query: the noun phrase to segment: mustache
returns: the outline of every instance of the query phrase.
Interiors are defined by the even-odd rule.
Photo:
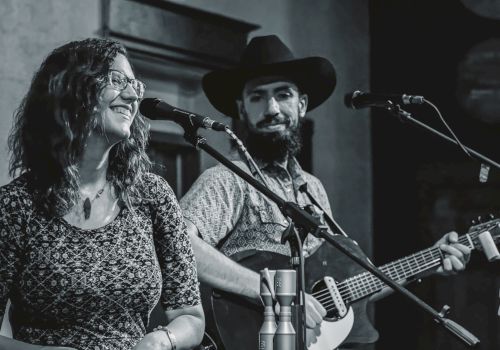
[[[256,127],[258,128],[270,125],[277,124],[285,124],[289,125],[290,121],[287,117],[276,115],[266,115],[263,120],[260,121],[256,123]]]

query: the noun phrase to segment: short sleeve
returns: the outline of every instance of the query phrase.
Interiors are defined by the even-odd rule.
[[[205,171],[197,180],[186,194],[180,201],[184,216],[196,226],[201,236],[205,241],[214,246],[231,231],[232,231],[241,214],[244,203],[245,195],[245,188],[243,182],[234,174],[227,169],[219,165]]]
[[[172,190],[165,180],[158,176],[154,176],[154,185],[151,193],[156,199],[154,203],[153,216],[154,243],[162,273],[162,292],[161,303],[165,310],[171,310],[201,304],[197,275],[196,264],[191,243],[178,202]]]
[[[17,191],[15,187],[8,185],[0,188],[0,320],[3,318],[8,299],[14,287],[15,280],[19,277],[19,272],[22,261],[22,238],[24,235],[22,231],[25,226],[23,218],[26,216],[26,209],[23,204],[22,198],[22,194]]]

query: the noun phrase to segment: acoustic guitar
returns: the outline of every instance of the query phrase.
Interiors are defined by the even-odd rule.
[[[305,260],[306,291],[316,297],[328,312],[322,323],[317,341],[309,346],[307,350],[333,350],[342,344],[371,343],[377,340],[378,334],[369,321],[366,312],[366,306],[369,296],[382,290],[385,286],[383,282],[357,265],[329,244],[323,243],[317,251]],[[206,317],[206,330],[219,350],[253,350],[258,349],[258,332],[263,320],[263,308],[239,296],[201,285],[202,299]],[[379,269],[395,281],[409,280],[428,270],[438,267],[442,263],[443,255],[439,247],[431,247],[379,267]],[[279,269],[289,268],[289,257],[272,252],[251,250],[239,253],[230,258],[253,270],[258,271],[264,268]],[[500,220],[496,219],[470,228],[468,233],[458,238],[459,242],[474,250],[483,250],[478,237],[481,232],[489,231],[495,243],[499,242],[500,230]],[[352,240],[341,236],[336,236],[337,241],[360,257],[367,258]]]

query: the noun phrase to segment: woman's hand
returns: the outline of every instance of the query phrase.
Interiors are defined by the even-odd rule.
[[[132,350],[171,350],[171,344],[166,333],[163,331],[155,331],[145,335],[141,340]]]

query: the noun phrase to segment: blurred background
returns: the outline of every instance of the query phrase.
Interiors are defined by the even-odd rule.
[[[7,139],[14,112],[27,90],[34,72],[51,50],[71,40],[104,35],[119,40],[128,48],[137,76],[147,84],[147,97],[159,97],[173,105],[229,123],[230,119],[221,115],[210,105],[201,88],[201,77],[209,70],[234,66],[247,40],[258,35],[277,34],[298,56],[324,56],[332,61],[337,71],[338,84],[332,97],[309,115],[305,130],[305,147],[300,157],[302,165],[322,181],[331,201],[335,218],[378,265],[428,247],[448,231],[466,232],[475,217],[500,212],[500,171],[492,169],[487,183],[478,182],[480,164],[468,158],[455,147],[400,121],[383,110],[349,110],[343,105],[344,94],[355,90],[418,94],[435,103],[463,143],[500,161],[500,149],[495,143],[500,137],[500,0],[252,0],[1,0],[0,5],[0,111],[0,186],[9,182]],[[451,307],[451,317],[481,339],[480,349],[500,349],[500,320],[497,314],[500,288],[499,263],[490,263],[481,252],[474,255],[466,272],[450,278],[431,277],[409,288],[438,310],[446,303]],[[429,317],[401,297],[393,295],[378,303],[371,311],[380,338],[376,345],[362,348],[382,350],[396,349],[419,350],[467,348],[436,325]],[[155,171],[167,178],[180,198],[201,172],[216,163],[208,155],[198,152],[183,141],[181,130],[168,122],[153,122],[149,154],[157,164]],[[436,114],[429,107],[407,108],[415,117],[443,131]],[[212,133],[204,133],[209,142],[225,154],[231,153],[228,139]]]

